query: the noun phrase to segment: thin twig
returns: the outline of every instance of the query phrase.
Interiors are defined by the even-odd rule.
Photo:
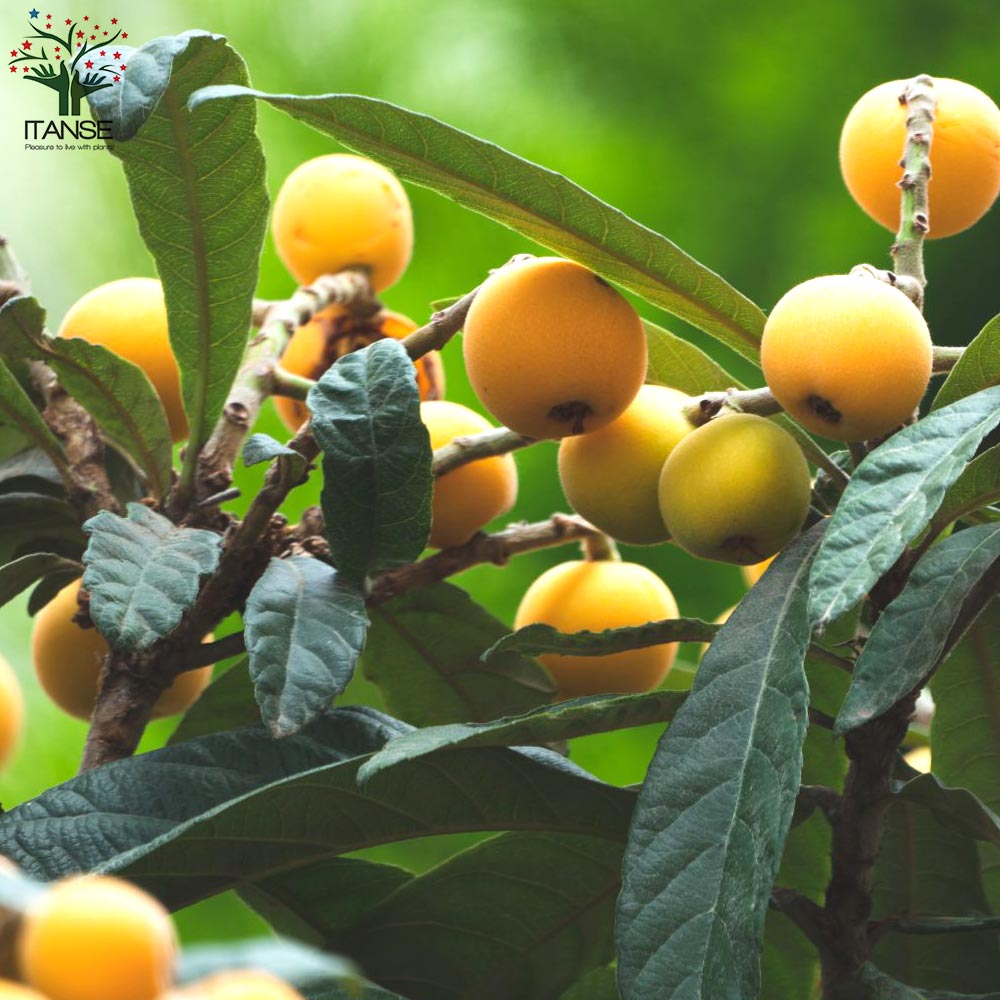
[[[757,389],[731,389],[720,392],[709,392],[695,398],[683,409],[684,416],[694,426],[704,425],[725,411],[770,416],[781,412],[782,408],[767,386]]]
[[[534,443],[534,439],[519,434],[504,427],[499,427],[473,435],[460,436],[434,452],[432,469],[434,477],[439,477],[464,465],[484,458],[502,455],[528,446]]]

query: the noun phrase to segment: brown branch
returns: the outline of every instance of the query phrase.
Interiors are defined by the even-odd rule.
[[[794,889],[776,886],[772,890],[770,901],[770,908],[782,913],[792,921],[822,953],[827,948],[825,921],[826,917],[822,907]]]
[[[554,514],[551,518],[541,522],[514,524],[494,534],[477,534],[463,545],[440,551],[415,563],[386,572],[374,581],[367,602],[369,606],[377,606],[409,590],[438,582],[478,564],[490,563],[504,566],[512,556],[539,549],[557,546],[601,534],[594,526],[575,515]]]
[[[372,299],[372,292],[367,275],[360,271],[348,270],[335,275],[322,276],[309,286],[298,289],[289,300],[272,304],[258,334],[251,339],[220,419],[198,457],[195,483],[181,482],[169,501],[169,512],[176,518],[182,517],[191,504],[226,489],[232,482],[233,468],[243,442],[267,397],[272,392],[276,365],[294,332],[320,311],[334,304],[347,304]]]
[[[817,785],[802,785],[798,791],[797,802],[807,807],[820,809],[826,818],[831,824],[836,821],[841,803],[841,796],[834,790],[825,786]]]
[[[436,478],[464,465],[484,458],[502,455],[532,445],[535,440],[500,426],[474,435],[460,436],[434,452],[432,471]]]
[[[700,426],[706,424],[724,411],[770,416],[781,412],[782,408],[767,386],[757,389],[742,390],[733,388],[722,392],[709,392],[695,398],[684,408],[684,415],[693,426]]]

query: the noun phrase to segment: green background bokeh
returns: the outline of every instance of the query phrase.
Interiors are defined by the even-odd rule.
[[[54,16],[117,15],[135,42],[196,27],[223,33],[246,58],[254,84],[264,90],[309,94],[339,91],[380,97],[447,121],[565,174],[650,227],[664,233],[768,310],[790,285],[819,274],[845,271],[861,260],[886,265],[890,236],[853,206],[839,178],[836,147],[841,121],[858,95],[879,82],[924,72],[963,79],[998,97],[1000,82],[995,40],[1000,14],[995,0],[878,0],[767,2],[540,0],[312,0],[281,6],[260,0],[117,2],[67,6],[59,2]],[[90,288],[115,278],[155,272],[136,230],[119,164],[103,153],[25,151],[20,121],[51,116],[48,92],[11,80],[2,85],[3,209],[0,230],[10,238],[56,328],[69,305]],[[510,255],[536,248],[515,234],[422,189],[411,189],[416,231],[415,258],[401,282],[384,296],[386,304],[423,322],[430,301],[464,292]],[[40,694],[29,666],[30,623],[22,600],[0,610],[0,650],[22,677],[29,721],[20,754],[0,779],[0,800],[8,808],[75,773],[86,726],[64,717]],[[996,258],[1000,214],[995,211],[971,231],[928,247],[928,319],[938,344],[965,344],[998,309]],[[686,615],[713,618],[737,600],[744,589],[738,570],[697,561],[670,547],[622,552],[662,573]],[[478,568],[458,581],[508,623],[525,586],[545,567],[574,554],[566,548],[521,557],[506,569]],[[328,139],[262,105],[259,118],[272,196],[285,176],[301,161],[336,148]],[[577,742],[574,758],[610,781],[640,781],[657,734],[647,729]],[[518,455],[521,493],[511,518],[538,519],[565,508],[555,472],[555,445],[544,443]],[[185,937],[248,933],[255,921],[232,897],[200,905],[179,918]],[[455,846],[452,842],[380,849],[379,859],[423,867]],[[280,298],[294,287],[267,241],[259,293]],[[457,341],[445,350],[449,398],[472,404]],[[0,24],[13,45],[24,28],[28,4],[5,2]],[[318,499],[318,483],[297,492],[289,514]],[[722,347],[711,351],[739,377],[749,369]],[[161,743],[174,723],[153,726],[145,745]],[[283,432],[269,405],[258,430]],[[683,325],[643,305],[644,314],[678,331]],[[259,476],[241,471],[239,483],[250,493]],[[358,683],[351,696],[372,701],[375,693]]]

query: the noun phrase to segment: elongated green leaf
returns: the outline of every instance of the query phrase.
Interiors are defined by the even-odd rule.
[[[179,527],[142,504],[129,503],[125,518],[104,510],[85,523],[84,530],[91,538],[83,559],[87,567],[83,585],[91,594],[90,611],[94,623],[113,649],[134,650],[145,648],[173,631],[198,594],[201,578],[215,570],[220,552],[221,536],[206,530]]]
[[[42,451],[53,463],[62,468],[68,468],[60,443],[44,421],[30,398],[2,359],[0,359],[0,420],[18,429],[34,446]]]
[[[44,361],[55,372],[64,388],[89,412],[106,436],[132,458],[148,479],[152,494],[160,497],[169,485],[172,456],[172,441],[163,406],[149,379],[140,368],[102,346],[77,338],[51,337],[45,330],[45,311],[32,298],[18,298],[7,303],[0,312],[0,340],[7,355]]]
[[[880,716],[905,695],[923,684],[945,653],[961,636],[953,634],[962,612],[973,617],[990,600],[1000,582],[996,563],[1000,558],[1000,526],[986,525],[970,528],[946,538],[928,552],[915,567],[902,593],[887,607],[874,626],[854,670],[851,687],[835,722],[835,732],[841,735]],[[990,587],[978,587],[989,580]]]
[[[1000,387],[993,387],[949,405],[897,433],[870,454],[859,464],[834,514],[814,563],[810,585],[810,615],[814,625],[823,628],[853,606],[896,561],[910,541],[928,524],[950,485],[955,482],[985,436],[1000,422]]]
[[[419,393],[413,375],[412,362],[399,342],[385,339],[338,359],[310,391],[308,399],[314,435],[324,453],[322,502],[328,539],[336,566],[349,578],[359,582],[372,573],[414,561],[425,547],[430,529],[432,484],[429,434],[420,418]]]
[[[283,445],[271,436],[261,433],[256,433],[249,436],[244,445],[242,455],[244,463],[248,467],[265,462],[269,462],[281,456],[297,460],[302,468],[305,464],[305,459],[300,453],[287,446]]]
[[[504,746],[546,743],[671,720],[686,698],[686,692],[665,690],[633,695],[599,695],[582,697],[540,707],[521,715],[478,724],[455,723],[418,729],[395,738],[359,770],[359,781],[364,783],[381,770],[440,749],[464,746]]]
[[[484,662],[490,663],[498,656],[512,652],[534,656],[550,653],[584,656],[598,656],[673,642],[712,642],[720,626],[697,619],[676,618],[658,621],[636,626],[627,626],[596,632],[563,633],[549,625],[538,623],[526,626],[505,636],[490,647],[483,655]]]
[[[73,578],[82,574],[84,568],[80,564],[52,553],[36,553],[23,556],[19,559],[0,567],[0,606],[6,604],[25,589],[44,577],[55,574],[60,580],[60,586],[64,586]]]
[[[951,371],[939,390],[933,403],[934,410],[952,403],[959,399],[1000,383],[1000,315],[991,319],[973,341],[967,346],[960,359]]]
[[[211,975],[238,969],[251,969],[268,972],[295,987],[323,984],[328,984],[332,980],[340,980],[352,985],[358,981],[358,972],[352,963],[341,957],[286,939],[260,938],[222,944],[203,944],[187,948],[182,953],[177,972],[177,978],[180,983],[192,983]]]
[[[940,530],[953,521],[964,517],[1000,499],[1000,444],[987,450],[973,459],[946,493],[939,509],[932,522],[936,530]]]
[[[967,789],[995,813],[1000,814],[1000,602],[994,601],[973,625],[955,649],[944,668],[933,677],[932,690],[936,707],[931,730],[933,772],[946,784]],[[994,911],[1000,913],[1000,851],[985,848],[981,853],[984,885]]]
[[[724,281],[664,237],[644,227],[560,175],[434,119],[376,99],[336,94],[312,97],[267,94],[241,87],[213,86],[193,96],[193,107],[222,98],[229,100],[250,94],[336,138],[352,149],[386,163],[405,180],[427,186],[469,208],[494,219],[550,249],[577,260],[655,304],[701,328],[755,361],[765,318],[760,309]]]
[[[866,965],[862,970],[859,978],[867,986],[871,1000],[1000,1000],[1000,992],[980,993],[975,995],[950,991],[929,990],[908,986],[893,979],[881,972],[872,965]]]
[[[662,737],[644,783],[630,831],[617,924],[619,986],[630,1000],[676,995],[691,998],[756,998],[759,984],[758,964],[768,903],[790,825],[800,780],[808,695],[804,663],[809,641],[806,585],[811,561],[824,529],[818,524],[785,550],[722,626],[699,668],[690,696]]]
[[[450,751],[407,763],[375,777],[362,794],[357,787],[357,770],[365,758],[408,727],[371,709],[334,709],[302,733],[274,742],[261,726],[206,736],[90,771],[50,790],[0,816],[0,850],[31,874],[50,878],[88,869],[123,872],[175,908],[207,895],[378,844],[445,833],[529,830],[579,834],[623,842],[635,794],[603,783],[548,750],[489,748]]]
[[[1000,846],[1000,817],[972,792],[966,788],[945,786],[934,773],[919,775],[901,785],[896,792],[896,801],[912,803],[930,812],[941,825],[964,837]]]
[[[210,83],[244,84],[248,78],[244,63],[221,36],[192,32],[151,41],[129,56],[128,86],[96,92],[89,98],[98,118],[113,121],[111,152],[122,162],[141,234],[153,256],[164,287],[172,348],[180,368],[182,393],[189,424],[189,445],[184,469],[189,473],[223,406],[241,361],[251,323],[251,309],[268,210],[264,157],[255,132],[256,110],[251,100],[236,100],[190,112],[186,100],[196,89]]]
[[[924,916],[982,913],[989,909],[982,886],[976,841],[944,820],[941,811],[931,811],[912,794],[892,802],[885,823],[882,844],[873,877],[873,919],[880,920],[901,915]],[[880,969],[903,982],[941,989],[969,991],[986,990],[1000,982],[1000,943],[995,932],[985,931],[966,934],[914,935],[891,933],[881,938],[872,956]],[[929,795],[934,793],[934,780],[926,774],[909,784],[919,783]]]
[[[601,839],[539,833],[509,833],[485,841],[457,855],[431,871],[400,886],[346,933],[331,935],[331,946],[351,956],[373,980],[414,1000],[431,1000],[442,996],[475,997],[484,1000],[550,1000],[590,968],[606,964],[612,953],[612,915],[620,882],[621,844]]]
[[[471,721],[481,721],[521,714],[551,701],[555,687],[541,664],[513,651],[492,657],[488,663],[479,662],[483,651],[507,633],[507,627],[470,599],[465,592],[448,583],[414,589],[372,610],[372,627],[361,663],[365,676],[379,686],[389,712],[411,723],[424,726]]]
[[[254,685],[249,675],[249,662],[246,657],[234,663],[225,673],[214,679],[183,717],[168,741],[173,744],[210,734],[252,725],[260,720],[260,709],[256,702]]]
[[[649,321],[643,320],[648,352],[648,360],[646,381],[674,388],[692,395],[698,395],[711,391],[723,391],[730,388],[743,388],[742,384],[713,359],[698,347],[668,330]]]
[[[294,557],[286,560],[272,559],[248,597],[244,619],[249,663],[262,718],[276,738],[297,732],[324,711],[350,680],[365,640],[368,624],[362,592],[326,563],[310,557]]]

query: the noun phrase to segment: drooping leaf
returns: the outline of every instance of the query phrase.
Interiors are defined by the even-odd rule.
[[[358,980],[358,972],[355,966],[345,958],[287,939],[265,937],[221,944],[202,944],[185,948],[181,955],[177,971],[177,980],[182,984],[189,984],[216,974],[233,970],[250,969],[271,973],[294,987],[327,984],[332,980],[339,980],[353,986]]]
[[[730,388],[743,388],[742,384],[713,359],[698,347],[668,330],[644,319],[643,325],[646,336],[648,359],[646,381],[680,390],[693,396],[712,391],[723,391]]]
[[[792,817],[800,781],[808,695],[804,663],[809,641],[806,587],[811,560],[822,537],[823,524],[814,526],[785,550],[722,626],[699,668],[691,693],[662,738],[644,783],[630,831],[616,929],[620,989],[629,1000],[653,1000],[683,988],[685,998],[756,998],[765,915]]]
[[[84,531],[91,537],[83,560],[87,567],[83,585],[91,594],[90,611],[94,623],[113,649],[130,650],[143,649],[172,632],[197,596],[201,579],[215,569],[220,554],[221,536],[211,531],[176,526],[170,520],[139,503],[129,503],[126,518],[103,510],[84,524]]]
[[[305,463],[304,457],[300,453],[289,447],[282,444],[268,434],[256,433],[249,436],[244,444],[242,454],[244,464],[248,467],[265,462],[270,462],[281,456],[296,459],[303,467]]]
[[[17,557],[41,551],[49,551],[74,560],[83,552],[85,540],[76,514],[66,501],[46,493],[24,492],[0,493],[0,564]]]
[[[886,817],[882,843],[873,877],[873,920],[902,916],[929,916],[987,912],[988,906],[982,886],[976,840],[947,823],[941,811],[933,811],[922,804],[919,797],[937,794],[931,775],[924,775],[907,784],[925,789],[894,800]],[[969,934],[914,935],[895,933],[884,934],[873,951],[873,961],[886,973],[908,984],[970,992],[988,989],[1000,982],[1000,943],[995,932],[983,931]]]
[[[550,625],[539,623],[526,626],[501,638],[484,653],[483,660],[489,664],[498,656],[514,652],[534,656],[548,653],[567,654],[578,656],[598,656],[673,642],[711,642],[719,630],[719,626],[696,619],[677,618],[652,622],[636,626],[624,626],[599,632],[562,633]]]
[[[17,428],[20,433],[37,448],[47,455],[52,462],[63,468],[67,467],[66,459],[59,442],[41,416],[31,399],[11,372],[6,363],[0,357],[0,420],[9,425]],[[3,306],[5,311],[11,304]]]
[[[168,741],[173,744],[210,734],[252,725],[260,720],[260,710],[256,701],[254,685],[249,675],[249,662],[246,657],[236,662],[222,676],[216,677],[185,714]]]
[[[938,409],[1000,382],[1000,315],[991,319],[968,346],[941,386],[933,402],[933,409]]]
[[[256,132],[256,109],[252,100],[237,100],[191,111],[186,104],[191,93],[209,83],[245,84],[248,78],[244,63],[222,36],[192,32],[152,40],[131,54],[126,86],[96,92],[88,97],[97,117],[112,122],[112,154],[122,162],[140,232],[156,263],[164,287],[172,348],[180,369],[182,394],[189,425],[189,443],[185,468],[192,471],[199,450],[220,415],[243,354],[251,324],[251,310],[268,210],[264,158]]]
[[[207,87],[191,99],[195,107],[222,98],[224,103],[250,93],[358,151],[387,164],[405,180],[426,186],[503,224],[550,249],[577,260],[655,304],[699,327],[754,361],[765,318],[760,309],[723,280],[664,237],[639,224],[560,175],[434,119],[376,99],[336,94],[313,97],[267,94],[241,87]]]
[[[476,746],[509,746],[521,744],[541,744],[670,720],[685,700],[686,692],[661,690],[642,694],[617,694],[586,696],[539,707],[520,716],[508,717],[485,723],[456,723],[413,730],[392,740],[359,770],[359,781],[364,783],[381,770],[440,749]]]
[[[0,606],[7,603],[24,590],[41,579],[50,575],[58,577],[61,582],[59,586],[64,586],[73,578],[82,574],[83,568],[81,564],[52,553],[32,553],[0,567]]]
[[[340,358],[311,389],[308,397],[314,435],[324,453],[322,505],[334,563],[347,577],[360,583],[367,575],[414,561],[426,545],[430,527],[432,484],[429,434],[420,418],[419,393],[413,375],[412,363],[399,341],[384,339]]]
[[[941,825],[965,837],[1000,847],[1000,817],[970,790],[962,787],[950,787],[942,783],[938,776],[932,773],[918,775],[900,786],[896,792],[896,800],[907,803],[913,803],[930,812]]]
[[[973,459],[946,493],[940,507],[932,521],[934,528],[939,531],[953,521],[967,516],[1000,499],[1000,444],[987,450]]]
[[[959,616],[973,617],[985,605],[1000,584],[997,563],[1000,558],[1000,526],[986,525],[966,529],[939,542],[918,562],[901,594],[887,607],[874,626],[854,669],[851,687],[835,722],[835,732],[841,735],[880,716],[911,691],[921,685],[960,636],[954,633],[960,625]]]
[[[7,303],[0,312],[0,336],[6,354],[43,361],[54,371],[63,387],[89,412],[106,436],[132,458],[148,479],[151,492],[159,498],[169,486],[172,455],[171,436],[162,404],[148,377],[139,367],[102,346],[77,338],[52,337],[45,330],[45,312],[33,298],[18,298]]]
[[[0,462],[0,493],[25,492],[48,493],[56,497],[65,497],[65,487],[59,471],[45,452],[38,448],[24,448]]]
[[[539,663],[513,651],[492,657],[487,664],[479,660],[484,650],[507,633],[507,627],[474,602],[463,590],[445,582],[417,588],[372,609],[372,628],[360,663],[366,677],[380,687],[388,711],[414,725],[427,726],[469,721],[481,721],[521,714],[551,701],[554,691],[553,681]]]
[[[946,784],[967,789],[996,814],[1000,814],[1000,602],[994,601],[973,625],[954,651],[945,666],[932,680],[935,709],[931,730],[932,764],[934,773]],[[1000,912],[1000,849],[981,848],[984,885],[994,912]]]
[[[607,785],[548,750],[491,748],[458,750],[422,758],[377,775],[362,794],[357,787],[357,769],[367,756],[407,727],[373,710],[357,707],[332,710],[302,733],[276,742],[260,727],[210,735],[94,769],[0,815],[0,850],[31,874],[48,878],[91,869],[125,873],[172,907],[181,907],[210,894],[378,844],[437,834],[511,829],[579,834],[623,843],[635,793]]]
[[[248,597],[244,618],[250,669],[262,718],[276,738],[285,737],[300,730],[325,710],[350,681],[365,641],[368,623],[362,592],[325,562],[309,557],[295,557],[284,560],[273,558]]]
[[[950,485],[956,480],[984,437],[1000,422],[1000,386],[960,400],[899,431],[860,462],[837,508],[814,563],[810,585],[810,615],[814,625],[822,628],[854,605],[897,560],[911,540],[928,524]]]
[[[507,833],[480,843],[456,855],[429,872],[403,884],[346,931],[329,935],[330,945],[354,958],[372,980],[415,1000],[435,1000],[441,996],[474,997],[484,1000],[550,1000],[591,968],[606,964],[612,954],[612,915],[620,883],[621,843],[596,838],[540,833]]]

